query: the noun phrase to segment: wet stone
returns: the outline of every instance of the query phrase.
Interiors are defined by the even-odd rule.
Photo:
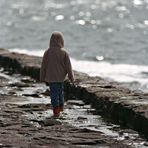
[[[89,114],[90,113],[95,115],[96,113],[97,115],[97,111],[94,109],[87,109],[87,113]]]
[[[84,106],[84,102],[80,100],[68,100],[67,103],[69,105],[75,105],[80,106]]]
[[[23,94],[23,96],[30,97],[41,98],[39,94],[33,93],[35,94]]]
[[[144,146],[148,146],[148,142],[146,142],[145,141]]]
[[[40,121],[40,124],[43,126],[50,126],[61,125],[63,123],[59,120],[53,119],[45,119],[47,120]]]
[[[47,90],[41,93],[41,94],[45,96],[49,96],[50,94],[50,90],[49,89],[45,89]]]
[[[14,91],[9,91],[8,93],[12,95],[16,95],[16,92]]]
[[[76,119],[79,120],[87,120],[87,117],[82,117],[80,116]]]
[[[90,141],[90,140],[85,141],[79,140],[81,141],[76,141],[71,144],[76,145],[82,145],[80,146],[85,145],[83,146],[88,145],[96,145],[98,144],[96,143],[100,141]],[[100,143],[102,143],[101,141]]]
[[[23,108],[24,111],[43,111],[50,108],[50,104],[26,104],[22,105],[18,105],[19,108]]]
[[[30,77],[26,78],[22,78],[21,81],[21,82],[26,83],[35,83],[35,80],[30,78]]]
[[[30,84],[28,84],[20,82],[15,82],[17,83],[12,83],[8,85],[11,87],[20,87],[18,88],[26,87],[30,87]]]

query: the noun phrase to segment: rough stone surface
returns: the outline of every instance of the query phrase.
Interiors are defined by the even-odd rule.
[[[44,89],[40,90],[40,84],[33,81],[29,78],[24,80],[24,78],[19,78],[22,76],[17,76],[17,79],[15,79],[11,76],[13,79],[9,79],[4,75],[5,77],[1,76],[0,79],[1,83],[0,84],[0,148],[75,148],[79,148],[83,147],[88,148],[104,147],[119,148],[127,148],[132,147],[124,143],[124,141],[118,141],[112,137],[105,135],[101,132],[94,131],[87,129],[81,129],[73,126],[65,122],[64,116],[57,119],[53,118],[49,111],[52,113],[51,106],[49,100],[49,95],[47,98],[48,102],[42,102],[42,99],[46,99],[46,96],[42,96],[42,92]],[[85,103],[78,103],[78,101],[68,101],[69,106],[65,106],[65,110],[72,105],[82,106]],[[81,120],[82,121],[87,119],[80,116],[77,120]],[[26,94],[31,94],[35,91],[38,96],[32,95],[28,95]],[[19,83],[14,82],[19,80]],[[22,89],[18,89],[19,86]],[[11,82],[12,85],[8,84]],[[23,95],[24,92],[26,95]],[[37,97],[40,96],[41,98]]]
[[[69,97],[75,96],[81,99],[86,103],[89,102],[93,107],[97,109],[97,112],[109,118],[113,119],[119,123],[127,126],[134,129],[148,137],[148,94],[142,92],[130,91],[129,89],[121,87],[118,83],[112,82],[108,82],[105,80],[99,77],[89,77],[88,75],[81,73],[75,71],[75,79],[76,77],[75,85],[71,85],[68,81],[65,81],[65,86],[66,96]],[[26,54],[11,53],[6,50],[1,49],[0,52],[0,65],[7,69],[11,70],[12,72],[16,72],[20,73],[24,75],[28,75],[37,80],[39,80],[39,75],[41,59],[40,57],[32,56],[24,55]]]

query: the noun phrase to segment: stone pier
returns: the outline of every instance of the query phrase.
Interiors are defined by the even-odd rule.
[[[132,91],[119,85],[118,83],[114,82],[109,82],[106,80],[100,77],[91,77],[86,74],[81,73],[75,71],[75,85],[70,84],[69,81],[65,81],[65,88],[66,96],[69,97],[73,97],[81,99],[86,103],[90,103],[97,111],[99,115],[100,114],[105,117],[111,119],[116,122],[120,124],[124,125],[137,131],[143,134],[148,138],[148,93],[140,92],[136,91]],[[42,57],[32,56],[31,56],[23,54],[13,53],[3,49],[0,49],[0,65],[6,69],[9,69],[9,71],[17,73],[21,73],[22,75],[26,75],[30,76],[38,81],[39,79],[39,74],[41,62]]]

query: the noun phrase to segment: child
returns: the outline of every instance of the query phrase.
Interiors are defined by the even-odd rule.
[[[71,64],[69,56],[67,52],[64,48],[64,41],[63,36],[61,32],[53,32],[51,36],[50,41],[49,47],[45,52],[42,61],[40,73],[40,81],[43,82],[48,83],[50,88],[51,96],[51,102],[53,109],[53,113],[54,117],[59,117],[61,111],[63,111],[64,103],[64,87],[63,83],[67,74],[69,79],[72,83],[74,82],[74,78]]]

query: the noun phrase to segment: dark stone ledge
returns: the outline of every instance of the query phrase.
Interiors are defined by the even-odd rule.
[[[75,96],[75,98],[78,98],[83,100],[84,102],[89,103],[95,108],[96,108],[97,112],[103,116],[112,119],[120,124],[127,126],[143,134],[148,138],[148,93],[138,92],[134,92],[126,88],[121,87],[118,83],[114,82],[109,82],[105,80],[100,77],[90,77],[86,74],[81,73],[75,71],[75,85],[70,84],[69,81],[65,81],[65,89],[66,97],[71,97]],[[12,53],[6,50],[2,49],[0,49],[0,65],[4,68],[14,73],[15,72],[30,76],[38,81],[39,81],[39,74],[41,61],[41,57],[34,56],[30,56],[25,54]]]

